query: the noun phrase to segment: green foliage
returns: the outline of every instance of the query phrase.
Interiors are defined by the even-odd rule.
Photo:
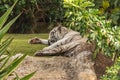
[[[97,9],[93,8],[94,6],[93,2],[90,2],[90,0],[64,0],[64,6],[66,11],[65,15],[66,21],[65,20],[64,25],[66,25],[71,28],[75,30],[80,32],[82,36],[86,36],[90,39],[87,41],[92,42],[94,42],[96,46],[96,48],[95,52],[93,56],[95,58],[97,53],[102,52],[109,56],[111,56],[114,60],[118,58],[120,55],[120,26],[119,26],[116,24],[115,23],[113,27],[113,21],[116,21],[112,18],[106,19],[106,17],[101,15],[101,12]],[[100,79],[103,80],[120,80],[120,58],[115,62],[114,66],[111,67],[107,69],[106,74]],[[104,1],[103,4],[104,9],[108,10],[107,9],[110,5],[110,4],[106,2],[108,1]],[[119,18],[116,18],[114,15],[115,19],[117,19]],[[117,0],[112,0],[115,1],[119,1]]]
[[[112,24],[115,25],[120,25],[120,0],[98,0],[100,1],[96,0],[95,1],[96,7],[98,8],[101,13],[101,15],[105,15],[109,21],[110,18],[112,20]],[[98,2],[99,2],[99,3],[98,4]]]
[[[16,17],[4,26],[0,31],[0,41],[2,38],[8,30],[10,27],[16,20],[20,15],[19,15]]]
[[[29,28],[27,27],[31,28],[31,25],[34,23],[30,21],[32,21],[32,17],[33,15],[34,17],[33,12],[37,11],[35,10],[35,6],[36,0],[19,0],[17,3],[17,4],[12,11],[10,15],[10,18],[14,18],[13,17],[18,15],[19,13],[23,12],[23,13],[13,25],[10,29],[9,33],[10,32],[19,32],[19,30],[22,34],[24,31],[27,31],[25,30]],[[1,13],[4,13],[11,5],[12,4],[16,1],[14,0],[1,0],[0,9]],[[30,29],[29,30],[30,32]]]
[[[0,24],[1,22],[0,26],[0,30],[6,21],[10,13],[15,5],[15,3],[13,6],[6,11],[7,12],[3,14],[3,15],[0,19]]]
[[[32,76],[36,73],[35,72],[31,72],[33,73],[26,75],[28,76],[25,76],[19,80],[29,80],[31,77]]]
[[[15,58],[13,61],[9,62],[10,59],[13,54],[9,54],[5,56],[4,56],[7,51],[7,49],[13,39],[14,38],[9,38],[5,40],[0,42],[0,56],[2,56],[0,59],[0,65],[1,63],[0,68],[0,80],[4,80],[7,79],[7,78],[17,67],[23,60],[26,56],[27,54],[24,55],[20,57]],[[10,27],[16,20],[20,15],[19,15],[13,19],[5,25],[6,20],[7,22],[8,17],[16,3],[17,3],[17,0],[16,0],[12,7],[8,8],[8,9],[5,14],[2,14],[4,15],[0,17],[0,29],[1,27],[0,32],[0,41],[4,36],[6,32],[7,32]],[[29,74],[29,78],[32,77],[32,74],[34,74],[33,72],[30,76]],[[28,77],[26,77],[26,80],[28,79]],[[25,80],[25,78],[23,79]]]
[[[95,5],[91,2],[86,0],[78,0],[80,1],[75,0],[71,0],[71,2],[69,2],[69,0],[67,2],[67,0],[64,2],[64,6],[66,10],[65,16],[66,20],[65,26],[66,25],[75,30],[80,32],[81,34],[82,35],[87,34],[89,32],[90,28],[94,27],[95,26],[97,25],[95,24],[94,25],[92,24],[97,22],[99,16],[96,14],[100,14],[99,13],[97,9],[87,8],[90,7],[94,6]]]
[[[120,54],[119,51],[120,53],[120,36],[118,35],[120,35],[119,31],[120,33],[120,28],[118,26],[114,26],[114,28],[111,24],[111,21],[110,20],[106,20],[104,16],[100,16],[100,13],[98,9],[95,9],[93,8],[94,6],[93,2],[91,2],[88,0],[64,0],[64,6],[66,10],[65,16],[66,18],[66,22],[64,24],[75,30],[80,32],[83,37],[85,35],[89,37],[89,41],[95,42],[96,46],[96,50],[95,54],[102,51],[103,52],[107,55],[113,57],[113,60],[117,55],[117,58]]]
[[[49,23],[50,21],[51,23],[59,19],[60,20],[64,19],[63,18],[63,13],[61,5],[62,7],[62,0],[19,0],[17,3],[17,4],[10,15],[11,17],[9,18],[13,18],[13,17],[18,15],[21,12],[23,12],[21,16],[18,19],[13,25],[10,29],[9,33],[10,32],[17,33],[33,33],[42,31],[42,29],[41,31],[39,28],[44,26],[41,24],[45,24],[44,25]],[[10,7],[13,2],[14,4],[14,0],[1,0],[0,3],[0,13],[1,11],[0,16],[1,14],[2,13],[3,13]],[[40,30],[39,31],[37,30],[39,29]]]
[[[112,67],[108,67],[106,71],[106,74],[101,77],[101,80],[120,80],[120,56],[118,59]]]
[[[9,58],[7,60],[6,62],[5,60],[5,63],[2,67],[1,71],[0,72],[0,79],[4,79],[8,77],[17,67],[25,57],[27,55],[25,55],[19,58],[18,57],[13,60],[8,66],[7,64],[7,68],[5,65],[8,61],[10,57],[9,55]]]

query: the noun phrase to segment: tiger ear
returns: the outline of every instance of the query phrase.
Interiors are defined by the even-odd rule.
[[[58,26],[58,30],[61,34],[62,29],[61,25]]]
[[[58,22],[53,25],[56,27],[62,26],[61,25],[61,23]]]
[[[61,23],[57,23],[57,26],[61,26]]]

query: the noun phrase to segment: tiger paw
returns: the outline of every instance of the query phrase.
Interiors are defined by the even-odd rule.
[[[27,42],[30,44],[40,44],[41,42],[42,41],[38,38],[36,37],[31,39]]]

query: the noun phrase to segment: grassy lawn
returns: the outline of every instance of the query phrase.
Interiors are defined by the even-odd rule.
[[[44,47],[45,47],[45,45],[37,44],[28,44],[28,40],[32,38],[37,37],[41,38],[46,39],[48,38],[48,34],[7,34],[4,38],[3,40],[9,37],[13,37],[14,39],[10,45],[8,49],[10,52],[20,53],[24,53],[22,54],[27,53],[30,55],[33,55],[35,51],[40,50]]]

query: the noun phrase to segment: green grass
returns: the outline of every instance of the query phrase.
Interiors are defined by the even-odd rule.
[[[33,55],[37,50],[41,50],[44,46],[45,48],[45,45],[37,44],[28,44],[28,40],[35,37],[46,39],[48,38],[48,34],[7,34],[4,38],[3,40],[7,39],[9,37],[13,37],[14,38],[8,49],[8,52],[9,50],[11,54],[11,52],[15,52],[15,54],[20,53],[24,53],[22,54],[27,53],[30,55]]]

